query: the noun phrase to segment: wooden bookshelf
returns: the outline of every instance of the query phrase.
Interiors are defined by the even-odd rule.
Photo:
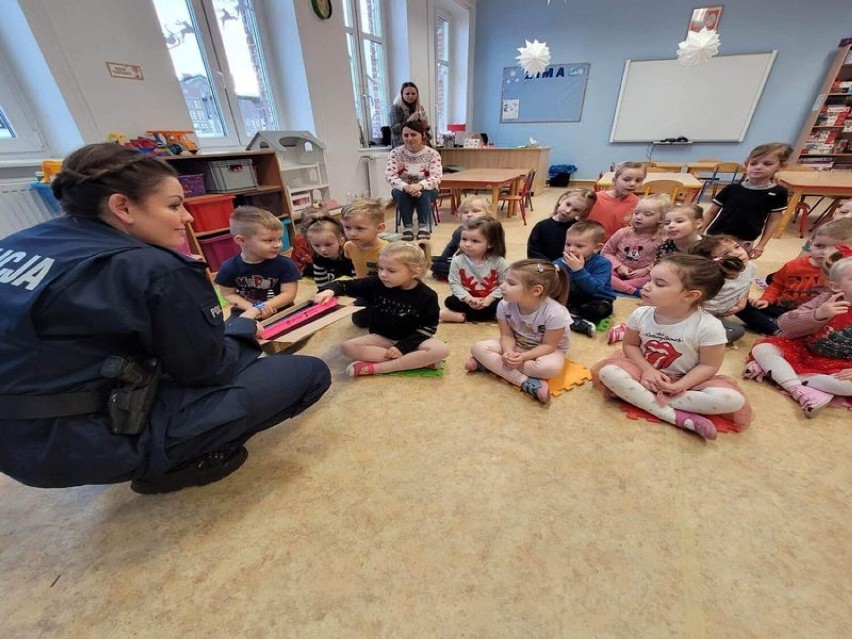
[[[852,45],[846,45],[839,48],[832,59],[824,80],[794,147],[793,161],[798,164],[813,166],[821,170],[852,170],[852,52]]]

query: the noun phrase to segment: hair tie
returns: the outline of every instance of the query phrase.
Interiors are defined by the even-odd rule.
[[[538,263],[540,264],[537,264],[537,269],[539,273],[543,273],[544,269],[542,264]]]

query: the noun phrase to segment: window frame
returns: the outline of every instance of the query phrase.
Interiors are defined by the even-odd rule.
[[[445,132],[449,121],[451,111],[452,81],[452,38],[451,30],[452,20],[449,15],[445,15],[438,8],[435,12],[433,25],[435,77],[434,87],[435,105],[435,121],[434,134],[438,136]],[[440,22],[445,23],[445,30],[444,39],[446,44],[445,49],[446,58],[440,58],[438,54],[439,26]],[[438,89],[442,68],[446,70],[446,84],[443,96],[443,105],[438,104],[441,95]],[[442,131],[439,113],[442,106],[446,122]]]
[[[12,71],[7,65],[2,56],[0,56],[0,108],[16,136],[10,139],[0,139],[0,157],[10,159],[14,156],[23,156],[35,153],[43,153],[47,148],[38,129],[30,115],[33,111],[27,107],[27,102],[23,92]]]
[[[196,135],[200,146],[209,149],[245,148],[254,136],[247,131],[233,81],[224,41],[218,25],[213,0],[184,0],[190,9],[196,31],[195,35],[213,92],[213,97],[222,120],[223,136]],[[279,119],[273,89],[270,82],[270,71],[263,40],[263,34],[257,19],[257,0],[251,0],[251,7],[255,18],[254,25],[258,40],[258,50],[261,64],[259,72],[265,85],[272,118],[269,130],[277,130]],[[190,105],[185,101],[187,112],[191,120]],[[175,70],[176,81],[180,81]]]
[[[384,77],[380,79],[384,89],[380,95],[380,128],[386,125],[391,102],[389,98],[389,79],[387,57],[388,38],[387,27],[387,13],[383,0],[372,0],[378,8],[380,15],[381,35],[376,35],[362,29],[359,7],[360,0],[341,0],[343,15],[343,26],[347,41],[346,45],[348,54],[350,37],[353,44],[353,55],[358,61],[357,68],[350,70],[350,78],[359,86],[353,86],[356,113],[356,117],[360,126],[364,144],[369,145],[373,138],[369,88],[367,84],[365,39],[381,47],[381,57],[380,64]],[[346,24],[346,15],[351,16],[353,22],[351,26]]]

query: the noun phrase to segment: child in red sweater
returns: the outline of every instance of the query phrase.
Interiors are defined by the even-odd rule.
[[[825,285],[822,269],[823,261],[827,256],[835,252],[837,246],[852,243],[852,220],[837,220],[819,227],[813,236],[810,255],[798,257],[788,262],[774,275],[772,283],[759,299],[750,299],[747,307],[737,314],[750,330],[767,335],[776,335],[779,330],[777,320],[782,314],[810,301],[822,292]]]

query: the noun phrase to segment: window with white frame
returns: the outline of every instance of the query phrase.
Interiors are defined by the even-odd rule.
[[[381,138],[381,127],[387,124],[389,108],[388,99],[383,20],[381,0],[342,0],[351,76],[355,97],[356,112],[365,144]]]
[[[252,0],[153,0],[162,31],[197,137],[214,145],[246,145],[257,131],[278,128]]]
[[[0,154],[18,154],[39,151],[44,148],[41,138],[27,115],[27,111],[24,107],[25,101],[24,96],[13,77],[11,71],[0,57]]]
[[[435,79],[436,113],[436,133],[441,134],[447,131],[449,112],[449,105],[451,89],[450,84],[450,23],[448,19],[436,13],[435,20],[435,51],[436,73]]]

